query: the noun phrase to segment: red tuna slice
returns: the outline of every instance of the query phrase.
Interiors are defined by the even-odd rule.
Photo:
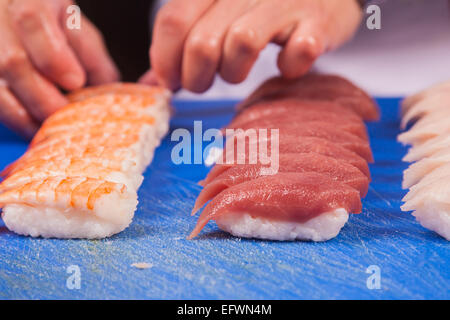
[[[231,128],[237,128],[245,123],[261,118],[272,117],[282,115],[290,116],[295,113],[299,113],[305,118],[313,117],[318,114],[330,114],[334,116],[338,116],[342,119],[351,120],[360,123],[362,122],[361,117],[353,111],[337,103],[313,100],[304,100],[293,98],[286,98],[282,99],[269,99],[258,102],[240,111],[228,126]]]
[[[340,161],[333,158],[315,153],[288,154],[279,155],[279,165],[278,172],[295,172],[299,173],[308,172],[315,172],[324,174],[336,181],[344,183],[359,191],[362,198],[365,197],[368,191],[369,179],[357,168],[345,162]],[[192,214],[198,211],[204,204],[226,188],[267,175],[268,166],[260,164],[247,164],[243,165],[237,165],[233,166],[218,176],[212,181],[206,185],[197,198]]]
[[[305,99],[324,100],[339,103],[351,109],[357,113],[365,120],[379,120],[379,111],[377,106],[373,100],[369,95],[349,81],[341,77],[334,75],[325,75],[312,73],[298,79],[284,79],[281,77],[272,78],[263,83],[258,89],[239,105],[238,108],[244,108],[262,99],[269,98],[294,97]]]
[[[279,147],[280,155],[288,153],[308,153],[312,152],[331,157],[337,160],[348,163],[359,169],[362,173],[370,179],[370,172],[366,161],[357,154],[325,139],[313,137],[304,137],[300,138],[290,135],[288,135],[279,140]],[[205,179],[199,183],[200,185],[205,186],[221,174],[232,166],[232,164],[226,164],[224,159],[222,164],[216,164],[210,171]],[[246,154],[244,159],[248,159],[248,154]],[[249,153],[247,149],[245,153]],[[224,156],[226,151],[223,152]],[[269,151],[270,149],[270,143],[269,145]]]
[[[366,127],[362,121],[356,122],[351,120],[343,119],[338,116],[334,116],[330,114],[314,112],[308,114],[306,113],[301,114],[297,113],[286,115],[270,116],[254,120],[243,124],[242,126],[233,128],[239,128],[244,130],[252,128],[282,128],[284,129],[306,125],[312,125],[312,124],[329,127],[331,125],[335,128],[354,135],[368,142],[368,136]]]
[[[297,139],[289,138],[292,143],[296,143],[304,137],[315,137],[325,139],[356,153],[369,162],[373,162],[373,157],[369,142],[347,132],[341,130],[331,123],[321,122],[293,123],[289,122],[278,125],[259,126],[259,128],[251,128],[248,130],[240,130],[248,137],[252,136],[257,137],[260,129],[279,129],[279,140],[280,142],[284,140],[289,136],[295,137]],[[227,144],[234,143],[237,147],[237,139],[228,138]],[[270,138],[272,138],[272,132],[268,130],[267,133]],[[255,139],[257,144],[259,139]],[[253,131],[250,129],[256,129]],[[240,136],[237,133],[236,136]],[[251,132],[255,133],[252,135]],[[227,132],[228,134],[232,132]]]
[[[242,212],[250,213],[253,217],[257,217],[280,221],[303,223],[323,213],[343,207],[347,212],[360,213],[362,209],[361,199],[358,191],[343,183],[335,181],[323,174],[308,172],[310,173],[279,173],[275,175],[262,177],[239,184],[226,189],[217,195],[205,208],[200,216],[196,226],[188,238],[191,239],[199,234],[199,233],[208,222],[226,214],[238,214]]]

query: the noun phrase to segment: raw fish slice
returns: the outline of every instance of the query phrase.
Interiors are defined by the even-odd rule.
[[[373,162],[373,155],[370,146],[368,142],[352,134],[340,130],[330,123],[314,123],[305,123],[300,125],[295,123],[285,123],[282,128],[275,127],[271,129],[279,129],[279,138],[280,142],[286,139],[287,136],[293,136],[297,137],[297,141],[305,137],[311,137],[322,138],[345,148],[356,153],[369,162]],[[235,134],[232,136],[237,138],[235,140],[228,136],[227,143],[228,144],[234,143],[236,147],[238,137],[239,138],[250,132],[246,131],[240,131],[236,130]],[[257,130],[255,135],[259,136],[259,132]],[[261,127],[257,129],[266,129]],[[255,141],[257,144],[259,139]]]
[[[429,157],[450,147],[450,135],[441,135],[443,136],[438,136],[434,138],[430,139],[421,145],[415,146],[409,149],[408,153],[404,156],[403,161],[408,162],[412,162],[417,161],[423,158]]]
[[[450,81],[446,82],[440,83],[422,91],[418,93],[408,97],[402,101],[401,108],[402,113],[403,115],[411,108],[422,100],[434,95],[439,94],[442,92],[446,92],[450,91]]]
[[[439,120],[437,120],[433,123],[417,123],[409,130],[400,134],[397,140],[405,145],[409,144],[415,146],[419,145],[425,142],[430,139],[434,138],[440,135],[447,135],[450,131],[450,118],[442,118]]]
[[[211,201],[202,212],[195,228],[189,237],[190,239],[196,236],[210,220],[217,220],[227,215],[248,212],[254,217],[278,221],[303,223],[323,213],[342,208],[349,212],[357,213],[361,212],[361,202],[358,191],[342,183],[333,180],[322,174],[314,173],[279,173],[275,175],[262,177],[236,185],[224,190]]]
[[[423,116],[433,113],[441,109],[446,109],[450,108],[450,91],[448,92],[444,92],[436,95],[430,96],[422,100],[410,108],[403,116],[401,122],[401,128],[403,129],[412,121],[418,119]]]
[[[239,112],[227,127],[233,128],[237,128],[248,122],[261,118],[283,115],[287,115],[288,116],[294,113],[302,114],[306,117],[318,114],[324,114],[331,115],[356,122],[362,122],[361,117],[354,112],[339,104],[325,101],[309,100],[311,101],[292,98],[284,98],[286,99],[267,100],[261,101],[247,107]]]
[[[326,114],[316,114],[315,116],[305,117],[303,115],[297,116],[293,114],[288,115],[260,118],[246,123],[237,128],[231,127],[226,128],[239,129],[265,128],[278,129],[282,127],[283,131],[302,126],[309,126],[313,125],[315,126],[330,127],[330,124],[337,129],[354,135],[366,141],[368,140],[368,136],[366,128],[363,122],[346,121],[345,119],[340,119],[337,117],[333,117]]]
[[[445,149],[429,157],[424,158],[416,162],[409,166],[409,168],[404,171],[402,187],[406,189],[411,187],[420,181],[435,169],[444,165],[450,163],[450,149]]]
[[[137,197],[136,192],[127,189],[125,185],[88,178],[76,178],[52,177],[47,179],[32,182],[9,190],[0,194],[0,206],[3,207],[2,218],[9,229],[21,234],[35,236],[69,238],[98,238],[113,234],[121,231],[129,225],[137,205]]]
[[[450,177],[450,163],[447,163],[435,168],[431,171],[416,184],[410,188],[409,192],[405,196],[402,201],[407,201],[412,200],[422,191],[423,191],[425,187],[444,177]]]
[[[446,175],[434,180],[431,182],[418,187],[418,185],[413,187],[417,187],[414,193],[414,196],[407,200],[401,208],[404,211],[409,211],[414,210],[412,214],[419,221],[421,225],[428,229],[435,231],[446,239],[450,241],[450,176]]]
[[[68,177],[83,177],[125,184],[129,189],[138,189],[142,182],[143,178],[140,174],[135,172],[133,173],[128,172],[127,174],[116,169],[107,168],[98,163],[94,163],[83,159],[77,160],[69,159],[65,159],[57,162],[48,162],[44,161],[39,165],[31,165],[9,176],[0,185],[0,192],[21,185],[28,183],[34,180],[42,180],[51,177],[63,176]]]
[[[370,179],[370,172],[366,161],[355,153],[324,139],[312,137],[304,137],[300,139],[294,136],[284,136],[279,142],[279,148],[280,154],[291,153],[308,153],[312,152],[331,157],[333,158],[350,164],[357,168]],[[225,159],[226,149],[222,156],[222,164],[216,164],[210,171],[205,179],[198,184],[204,186],[213,180],[224,171],[230,168],[231,164],[226,164]],[[248,154],[245,155],[245,159],[249,159]]]
[[[347,163],[325,156],[315,153],[301,153],[297,154],[281,154],[279,157],[279,165],[278,172],[294,172],[298,173],[311,172],[321,173],[336,181],[346,184],[359,191],[361,196],[364,198],[368,190],[369,179],[357,168]],[[255,165],[248,164],[244,165],[236,165],[225,171],[205,186],[197,198],[196,202],[192,211],[193,214],[199,210],[205,203],[227,188],[247,181],[256,179],[262,176],[268,175],[268,166],[257,164]]]
[[[411,129],[427,125],[431,123],[440,122],[448,120],[450,117],[450,108],[442,108],[437,110],[436,110],[431,113],[426,114],[419,119],[415,122]]]
[[[270,79],[261,85],[256,91],[240,104],[238,108],[241,109],[254,103],[266,98],[278,98],[295,97],[305,99],[321,100],[339,103],[354,111],[366,120],[377,120],[379,117],[379,112],[375,103],[364,91],[357,87],[349,81],[338,76],[331,75],[309,74],[299,79],[291,80],[278,77]]]

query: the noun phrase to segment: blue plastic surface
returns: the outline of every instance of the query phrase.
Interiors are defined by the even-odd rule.
[[[450,299],[449,247],[446,241],[434,233],[421,227],[410,214],[401,212],[399,208],[404,191],[400,188],[402,172],[407,166],[400,161],[406,150],[396,142],[398,99],[379,99],[383,114],[382,122],[369,124],[372,146],[376,161],[371,167],[373,180],[361,215],[353,215],[338,237],[325,243],[260,241],[234,238],[218,230],[214,223],[209,224],[197,240],[185,240],[197,220],[189,214],[200,188],[195,183],[206,175],[208,169],[202,165],[174,165],[170,159],[171,148],[175,145],[168,136],[157,151],[153,164],[145,174],[145,180],[139,192],[140,203],[133,222],[125,231],[108,239],[94,241],[76,240],[36,239],[14,235],[0,221],[0,299],[19,298],[88,298],[111,299],[117,298],[188,299],[378,299]],[[194,120],[203,120],[204,128],[222,126],[232,118],[233,101],[187,102],[177,101],[176,106],[178,111],[171,124],[172,129],[180,127],[192,128]],[[0,168],[19,157],[26,147],[25,143],[1,126],[0,131]],[[381,273],[381,289],[368,289],[366,269],[372,265],[379,266]],[[80,268],[81,289],[71,289],[65,283],[71,275],[66,269],[73,264]],[[139,262],[151,263],[151,268],[141,270],[130,265]]]

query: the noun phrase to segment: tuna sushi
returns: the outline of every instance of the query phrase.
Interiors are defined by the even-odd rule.
[[[236,236],[243,237],[253,237],[276,240],[292,240],[299,239],[304,240],[323,241],[328,240],[336,236],[347,220],[349,212],[357,213],[361,212],[361,202],[359,192],[353,188],[340,182],[335,181],[325,175],[317,173],[279,173],[275,175],[262,177],[232,186],[221,192],[208,204],[201,214],[196,226],[189,238],[196,237],[209,220],[215,220],[220,228]]]
[[[301,240],[324,241],[336,237],[347,221],[350,213],[359,213],[362,209],[361,197],[366,195],[370,178],[370,173],[367,162],[373,159],[363,119],[372,120],[379,118],[378,109],[369,96],[346,80],[335,76],[311,74],[297,80],[286,80],[278,77],[267,81],[239,106],[238,114],[224,130],[227,139],[223,152],[216,159],[216,164],[200,184],[204,187],[197,199],[193,209],[193,214],[206,204],[189,239],[195,238],[210,220],[214,220],[219,228],[235,236],[275,240]],[[262,156],[278,162],[278,166],[255,161]],[[278,135],[265,134],[277,129]]]

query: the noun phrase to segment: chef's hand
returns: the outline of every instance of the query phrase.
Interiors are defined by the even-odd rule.
[[[172,0],[160,10],[157,16],[153,33],[153,40],[150,52],[153,69],[142,78],[141,82],[152,83],[158,82],[174,90],[181,86],[195,92],[204,92],[211,86],[216,72],[225,80],[231,83],[238,83],[244,81],[260,52],[270,41],[281,45],[282,49],[278,57],[278,67],[282,75],[287,78],[299,77],[307,72],[316,58],[326,51],[336,48],[351,37],[360,23],[362,12],[356,0],[179,0]]]
[[[73,3],[68,0],[0,0],[0,121],[12,129],[27,137],[31,137],[37,129],[39,123],[56,110],[68,102],[58,88],[72,90],[82,87],[85,83],[96,84],[118,80],[118,72],[106,50],[100,33],[85,17],[81,18],[81,28],[72,30],[66,27],[67,7]]]

